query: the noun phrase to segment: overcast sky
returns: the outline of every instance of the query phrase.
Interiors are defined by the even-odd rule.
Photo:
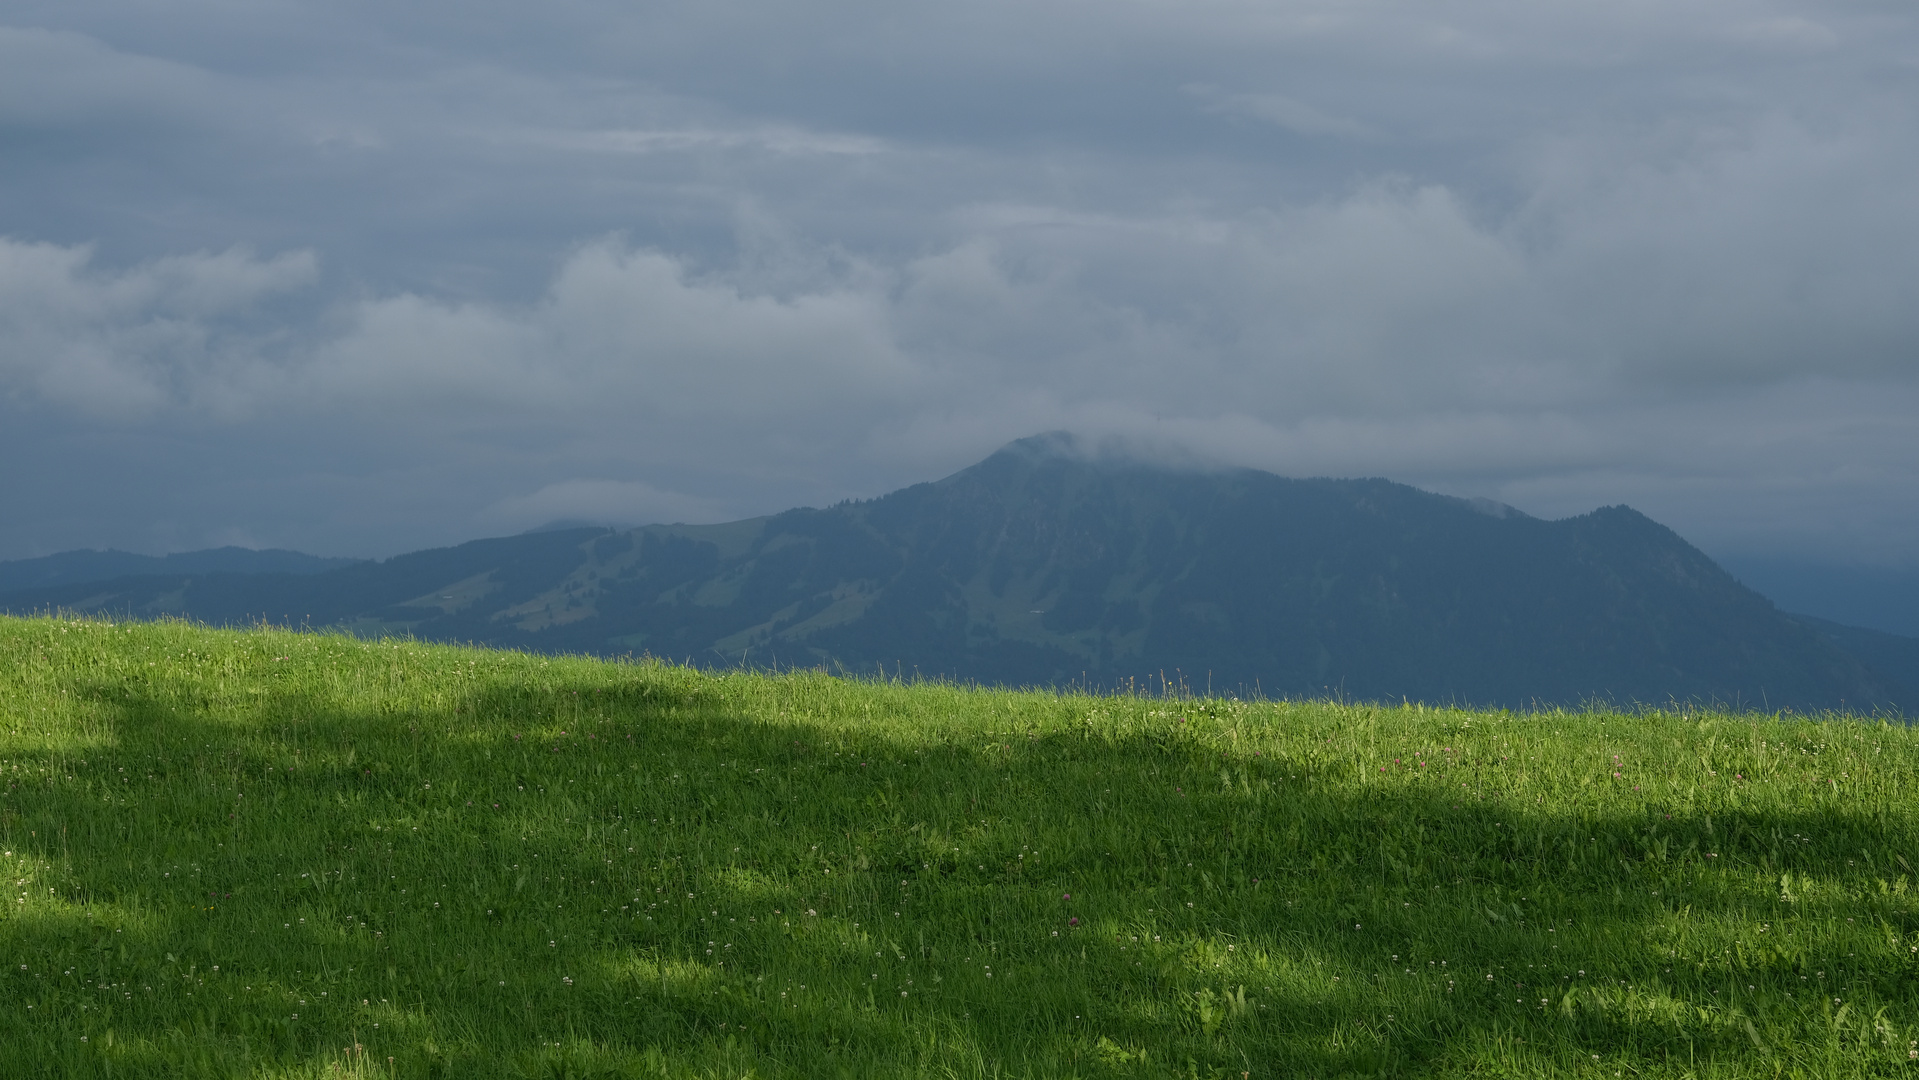
[[[1010,439],[1053,428],[1136,438],[1290,475],[1377,475],[1557,517],[1623,501],[1715,553],[1913,566],[1919,552],[1919,12],[1909,0],[1307,0],[1046,0],[738,2],[243,0],[10,0],[0,18],[0,559],[106,545],[154,553],[230,543],[377,556],[569,519],[715,521],[878,493],[961,469]]]

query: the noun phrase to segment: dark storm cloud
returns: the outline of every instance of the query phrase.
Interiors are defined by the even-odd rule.
[[[1919,197],[1918,16],[1897,4],[1196,3],[501,5],[81,3],[12,6],[0,40],[0,385],[4,454],[47,464],[9,479],[0,556],[104,543],[155,550],[230,541],[376,554],[559,519],[714,519],[876,492],[963,466],[1006,439],[1056,427],[1131,438],[1294,474],[1380,474],[1556,515],[1629,501],[1713,549],[1902,563],[1919,547]]]

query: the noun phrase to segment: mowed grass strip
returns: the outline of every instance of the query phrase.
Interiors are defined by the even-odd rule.
[[[1919,949],[1912,895],[1919,743],[1908,728],[1864,719],[1733,716],[1693,711],[1490,713],[1411,707],[1063,695],[695,670],[290,632],[44,618],[0,621],[0,1068],[8,1076],[741,1076],[772,1077],[1905,1076],[1919,1074]]]

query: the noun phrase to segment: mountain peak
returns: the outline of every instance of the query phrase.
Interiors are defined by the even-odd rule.
[[[1005,456],[1037,460],[1060,459],[1075,460],[1089,460],[1096,456],[1092,442],[1071,431],[1055,430],[1013,440],[1006,444],[988,458]]]
[[[553,652],[649,653],[710,663],[896,670],[998,684],[1119,686],[1165,675],[1199,688],[1280,696],[1498,704],[1697,701],[1865,709],[1901,695],[1844,648],[1780,613],[1667,528],[1624,506],[1546,522],[1489,500],[1462,500],[1379,479],[1297,479],[1215,464],[1138,441],[1050,432],[1015,441],[956,475],[868,500],[720,525],[542,532],[465,544],[318,575],[142,579],[8,596],[14,611],[85,605],[138,615],[179,614],[215,623],[272,619]]]
[[[1110,434],[1091,436],[1064,430],[1055,430],[1013,440],[971,468],[977,469],[989,466],[1030,465],[1059,462],[1121,468],[1128,467],[1175,473],[1198,473],[1231,471],[1238,468],[1174,442],[1133,435]]]
[[[1477,512],[1496,519],[1521,518],[1531,517],[1518,509],[1507,504],[1483,497],[1468,497],[1461,500]]]

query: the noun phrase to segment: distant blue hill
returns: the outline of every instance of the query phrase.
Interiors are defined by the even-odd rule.
[[[0,561],[0,592],[90,583],[134,576],[221,573],[248,574],[273,573],[311,575],[352,565],[362,560],[320,557],[282,549],[258,550],[231,546],[160,556],[141,555],[115,550],[77,550],[24,560]]]
[[[1919,715],[1919,639],[1869,628],[1846,625],[1808,615],[1795,613],[1790,616],[1857,658],[1895,687],[1901,695],[1899,700],[1907,716]]]
[[[1161,690],[1161,678],[1195,692],[1513,706],[1698,702],[1756,709],[1914,710],[1912,640],[1809,623],[1785,614],[1669,529],[1622,505],[1551,522],[1494,503],[1451,498],[1380,479],[1292,479],[1254,470],[1180,467],[1088,454],[1068,436],[1023,439],[955,475],[867,500],[718,525],[563,529],[478,541],[310,574],[189,570],[4,592],[0,611],[81,610],[145,618],[169,615],[234,626],[266,621],[559,653],[648,654],[710,665],[801,666],[1015,684]]]
[[[1740,581],[1769,598],[1784,610],[1802,613],[1834,623],[1877,630],[1910,638],[1919,637],[1919,568],[1843,565],[1800,559],[1729,556],[1717,560]]]

